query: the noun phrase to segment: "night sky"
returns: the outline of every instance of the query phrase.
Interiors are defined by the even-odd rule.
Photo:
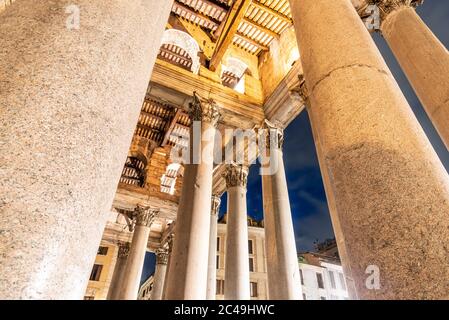
[[[306,251],[315,249],[312,243],[334,237],[322,181],[307,112],[303,111],[285,131],[284,156],[295,233],[298,252]],[[374,39],[387,63],[400,86],[415,114],[447,170],[449,171],[449,153],[441,141],[426,114],[409,83],[383,38],[378,34],[373,34]],[[428,1],[417,9],[420,16],[445,46],[449,49],[449,1]],[[258,220],[263,219],[261,178],[258,174],[258,166],[256,165],[251,168],[248,180],[248,214]],[[148,278],[154,271],[155,258],[154,254],[148,253],[146,257],[142,281]],[[226,193],[222,197],[221,215],[226,211]]]

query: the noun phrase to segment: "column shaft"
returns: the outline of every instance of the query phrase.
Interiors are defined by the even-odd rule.
[[[118,248],[118,253],[116,263],[114,267],[113,275],[109,289],[108,294],[107,300],[117,300],[119,297],[119,292],[123,279],[126,266],[126,262],[129,254],[129,243],[119,243]]]
[[[146,208],[137,207],[136,212],[136,223],[131,244],[130,250],[125,269],[122,284],[121,282],[120,291],[118,297],[119,300],[137,300],[139,287],[146,253],[147,252],[148,240],[150,232],[150,227],[157,213],[157,211]]]
[[[206,296],[210,222],[210,201],[212,194],[213,154],[215,127],[218,117],[217,107],[210,101],[200,101],[195,95],[195,102],[191,104],[192,125],[190,135],[191,152],[190,157],[190,163],[185,165],[183,188],[179,204],[175,229],[175,239],[171,259],[165,298],[169,300],[205,300]],[[204,138],[199,148],[193,148],[194,144],[198,144],[200,137],[194,136],[194,129],[195,121],[200,121],[202,138]],[[197,159],[197,164],[193,163],[193,159]]]
[[[315,122],[310,118],[314,115],[311,114],[309,105],[306,106],[309,113],[310,122],[312,131],[321,174],[326,195],[327,203],[336,240],[339,254],[344,269],[344,274],[349,297],[353,300],[357,300],[357,295],[353,278],[351,272],[350,265],[346,264],[349,260],[347,256],[347,252],[345,239],[342,230],[337,212],[335,196],[332,189],[332,185],[326,168],[321,145],[318,135],[314,127]],[[310,103],[307,100],[306,103]]]
[[[388,68],[350,1],[301,0],[290,1],[307,85],[310,91],[312,121],[318,136],[334,196],[341,231],[335,232],[343,234],[347,252],[342,258],[349,260],[342,264],[350,267],[358,297],[362,299],[377,299],[448,298],[447,275],[449,264],[444,243],[448,242],[449,212],[449,177],[421,128]]]
[[[401,6],[389,14],[388,14],[381,26],[381,31],[415,91],[434,126],[448,149],[449,149],[449,57],[448,51],[417,14],[414,8],[406,6]]]
[[[304,76],[300,74],[300,86],[299,93],[306,107],[308,114],[318,160],[329,211],[338,248],[338,251],[342,265],[343,264],[350,260],[346,257],[347,255],[346,243],[344,239],[344,235],[341,232],[341,228],[339,218],[337,211],[335,196],[333,192],[332,186],[322,149],[320,139],[314,125],[315,121],[312,119],[313,115],[310,109],[311,109],[309,97],[309,91],[305,83]],[[357,300],[357,295],[354,283],[350,270],[350,265],[344,265],[344,274],[349,297],[353,300]]]
[[[212,205],[210,219],[210,226],[209,249],[208,269],[207,290],[207,294],[206,296],[207,300],[216,300],[216,291],[217,255],[217,224],[218,214],[220,202],[220,198],[217,196],[212,196]]]
[[[270,153],[275,159],[271,165],[277,167],[273,167],[273,174],[262,174],[262,181],[265,234],[265,243],[267,259],[268,293],[269,299],[276,300],[298,300],[302,299],[302,292],[297,253],[289,198],[282,151],[280,146],[270,146]],[[270,132],[281,132],[278,128]]]
[[[166,297],[167,287],[169,270],[170,270],[171,259],[171,255],[173,247],[173,239],[174,237],[172,233],[168,238],[167,242],[168,252],[167,266],[165,275],[164,282],[162,297],[162,300],[167,300]]]
[[[247,169],[241,166],[230,165],[227,169],[226,175],[228,200],[227,213],[225,264],[225,277],[224,296],[225,300],[250,300],[249,257],[248,248],[248,230],[247,213],[246,190]]]
[[[171,1],[150,0],[145,1],[100,0],[50,1],[23,0],[0,13],[0,103],[2,127],[0,134],[1,173],[0,182],[1,206],[0,223],[0,299],[79,299],[83,297],[93,263],[127,153],[171,6]],[[79,29],[77,22],[78,12],[80,17]]]
[[[168,259],[168,250],[161,249],[156,252],[156,265],[154,277],[153,287],[151,295],[151,300],[162,300],[164,285],[167,267]]]

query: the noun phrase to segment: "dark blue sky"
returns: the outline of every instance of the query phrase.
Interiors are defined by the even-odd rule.
[[[313,244],[316,240],[320,241],[334,237],[319,167],[307,113],[305,111],[285,130],[284,158],[297,246],[298,251],[313,250]],[[409,83],[383,38],[378,34],[374,34],[373,37],[414,112],[447,170],[449,171],[449,153],[441,141],[421,105]],[[445,46],[449,49],[449,1],[435,1],[426,1],[416,11]],[[263,218],[261,178],[258,174],[258,166],[252,166],[248,181],[248,214],[258,220]],[[155,258],[153,254],[148,253],[145,260],[145,264],[142,281],[154,272]],[[226,193],[222,200],[221,213],[226,212]]]

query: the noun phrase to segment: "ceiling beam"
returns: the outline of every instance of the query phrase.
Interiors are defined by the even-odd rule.
[[[210,61],[210,71],[216,71],[221,62],[222,59],[229,46],[233,43],[234,36],[237,32],[239,26],[253,0],[236,0],[231,8],[224,27],[223,30],[219,36],[215,50],[213,55]]]
[[[243,20],[246,23],[261,31],[266,34],[275,38],[276,39],[277,39],[281,36],[279,34],[266,27],[265,27],[250,19],[245,17]]]
[[[229,8],[224,3],[218,2],[211,0],[201,0],[201,2],[205,3],[210,6],[216,9],[217,10],[221,10],[223,12],[227,12],[227,11]],[[177,3],[180,0],[176,0]]]
[[[180,54],[176,53],[165,48],[161,47],[160,50],[160,52],[164,52],[164,53],[172,55],[176,58],[178,58],[188,63],[192,63],[192,59],[189,57],[184,56]]]
[[[178,120],[182,114],[182,109],[178,109],[175,114],[170,123],[165,133],[162,144],[160,145],[163,147],[167,144],[172,133],[172,132],[176,125]]]
[[[239,32],[237,32],[236,35],[237,36],[241,38],[247,42],[253,45],[258,47],[259,49],[267,51],[270,49],[268,47],[245,35]]]
[[[176,14],[175,10],[177,9],[182,10],[193,15],[210,24],[214,25],[215,28],[218,28],[220,22],[208,16],[196,11],[192,8],[178,2],[174,2],[172,7],[172,11],[175,15]],[[183,18],[187,20],[190,20],[186,18],[181,16]]]
[[[256,7],[282,20],[291,24],[292,24],[292,19],[285,15],[263,4],[257,1],[253,1],[252,3],[254,7]]]
[[[161,133],[162,131],[158,129],[150,127],[151,126],[147,126],[139,123],[138,125],[137,123],[137,128],[139,128],[153,132],[157,133]]]
[[[164,118],[163,118],[159,116],[149,113],[145,111],[141,111],[140,114],[143,115],[144,115],[150,118],[163,122],[167,122],[169,120]]]

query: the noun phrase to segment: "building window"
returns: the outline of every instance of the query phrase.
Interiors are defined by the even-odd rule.
[[[219,269],[220,267],[220,257],[218,254],[216,257],[216,269]]]
[[[339,273],[340,284],[342,289],[342,290],[346,290],[345,278],[344,277],[343,273]]]
[[[97,252],[98,255],[106,256],[108,252],[108,247],[100,246]]]
[[[93,281],[99,281],[103,265],[94,264],[90,277],[90,280]]]
[[[258,295],[258,286],[257,282],[251,282],[250,285],[250,296],[253,297],[257,297]]]
[[[219,295],[224,295],[224,280],[218,279],[216,281],[216,294]]]
[[[253,240],[248,240],[248,252],[249,254],[253,254],[254,253],[253,246]]]
[[[217,237],[217,249],[215,250],[220,251],[220,237]]]
[[[303,295],[303,300],[307,300],[307,297],[305,293],[301,294]]]
[[[329,272],[330,280],[332,289],[336,289],[336,284],[334,274],[334,272],[330,271]]]
[[[321,295],[320,300],[327,300],[326,297],[322,296]]]
[[[249,270],[250,272],[254,272],[254,258],[250,257],[249,260]]]
[[[300,268],[299,272],[300,272],[301,285],[304,285],[304,279],[303,272]]]
[[[324,286],[323,277],[321,273],[316,273],[317,282],[318,286],[318,288],[324,289]]]

